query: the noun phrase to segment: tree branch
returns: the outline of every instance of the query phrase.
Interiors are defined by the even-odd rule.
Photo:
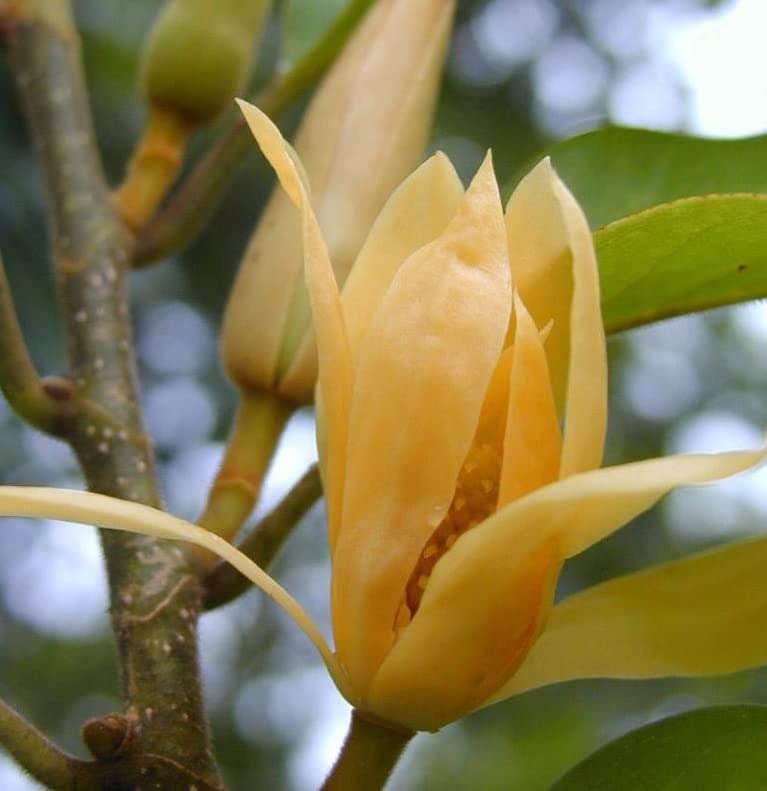
[[[95,763],[81,760],[59,749],[4,701],[0,700],[0,745],[34,778],[48,787],[58,789],[77,789],[77,791],[98,791],[100,787],[98,770]]]
[[[80,59],[79,44],[67,0],[14,0],[0,5],[0,26],[36,145],[47,194],[50,227],[60,298],[65,316],[71,378],[78,401],[89,406],[70,428],[66,436],[78,456],[90,490],[158,506],[151,447],[142,426],[124,276],[133,250],[113,210],[96,148]],[[129,768],[141,763],[143,772],[162,788],[219,788],[221,784],[211,751],[197,668],[197,616],[201,596],[198,579],[188,557],[177,545],[105,530],[102,535],[109,579],[112,623],[116,638],[127,714],[138,721],[132,753],[110,768],[110,787],[133,787]]]
[[[75,415],[76,406],[73,400],[73,388],[68,380],[56,377],[41,378],[35,368],[27,349],[17,316],[0,254],[0,389],[10,405],[21,418],[31,425],[45,432],[55,435],[61,435],[71,423]]]
[[[317,466],[313,464],[271,513],[262,519],[243,541],[239,549],[262,568],[266,568],[272,561],[298,522],[317,501],[322,496],[322,487]],[[205,594],[204,605],[206,609],[212,609],[227,603],[249,589],[251,583],[230,565],[221,562],[204,580]]]
[[[229,113],[224,130],[139,239],[134,258],[134,266],[148,265],[185,247],[202,231],[247,155],[256,150],[250,132],[240,114],[233,111]],[[275,118],[320,79],[374,0],[351,0],[323,37],[289,72],[275,77],[252,101],[268,115]]]

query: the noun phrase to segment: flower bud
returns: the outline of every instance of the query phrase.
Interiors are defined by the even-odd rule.
[[[296,134],[295,148],[303,163],[312,192],[312,202],[324,234],[339,286],[344,282],[370,228],[389,195],[419,161],[427,140],[455,8],[455,0],[380,0],[372,8],[317,91]],[[222,336],[223,357],[229,376],[243,390],[268,388],[298,403],[310,401],[316,377],[316,364],[310,328],[309,305],[304,283],[299,214],[280,191],[275,190],[246,250],[226,312]]]
[[[141,73],[142,88],[153,108],[167,111],[182,117],[191,123],[202,124],[209,122],[230,105],[233,98],[242,88],[247,78],[258,36],[271,5],[271,0],[170,0],[160,14],[147,38],[142,56]]]

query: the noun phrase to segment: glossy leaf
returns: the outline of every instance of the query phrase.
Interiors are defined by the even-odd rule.
[[[683,199],[638,213],[600,229],[595,234],[602,292],[602,309],[607,332],[613,332],[673,316],[767,296],[767,195],[719,195]]]
[[[767,788],[767,751],[764,747],[767,730],[767,706],[747,705],[733,705],[706,708],[684,713],[643,727],[620,738],[602,748],[571,770],[552,787],[551,791],[704,791],[756,791]]]
[[[575,195],[595,230],[595,242],[600,263],[604,316],[607,332],[614,332],[672,316],[767,296],[767,235],[763,215],[767,206],[767,135],[733,140],[709,139],[637,129],[610,127],[583,134],[553,145],[548,151],[556,170]]]
[[[767,135],[733,140],[709,139],[637,129],[613,127],[589,132],[556,144],[549,150],[555,169],[573,192],[584,210],[593,229],[652,206],[690,196],[727,193],[767,193]]]

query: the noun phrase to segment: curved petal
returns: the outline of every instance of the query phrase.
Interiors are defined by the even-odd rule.
[[[503,344],[510,308],[510,282],[503,219],[492,164],[488,158],[477,174],[453,220],[437,240],[416,252],[402,265],[382,301],[360,349],[349,427],[347,479],[344,491],[343,525],[333,560],[332,609],[337,652],[361,692],[392,645],[395,616],[408,579],[427,540],[450,506],[457,476],[472,441],[487,385]]]
[[[546,351],[555,399],[560,413],[565,415],[561,478],[598,467],[601,459],[606,423],[607,372],[604,333],[601,316],[597,265],[588,224],[576,201],[558,177],[546,157],[522,180],[510,198],[506,211],[510,259],[515,285],[538,328],[553,320]]]
[[[325,458],[323,462],[329,529],[332,542],[339,529],[344,478],[347,426],[352,386],[352,368],[339,293],[324,241],[308,197],[308,191],[297,156],[268,117],[254,106],[239,100],[237,101],[264,155],[268,159],[290,199],[301,210],[307,287],[309,292],[317,341],[319,372],[319,389],[322,395],[323,416],[326,426]]]
[[[0,486],[0,515],[64,520],[172,540],[182,540],[205,548],[230,563],[280,605],[310,639],[321,655],[340,691],[351,701],[351,692],[336,659],[316,626],[295,600],[273,579],[251,560],[222,538],[204,529],[152,507],[103,495],[80,491],[40,487]]]
[[[439,236],[457,211],[464,194],[463,186],[449,159],[439,151],[411,174],[392,195],[373,226],[357,259],[342,292],[342,298],[352,357],[357,358],[362,341],[384,295],[401,264],[413,253]]]
[[[499,508],[557,479],[560,467],[561,437],[544,348],[540,335],[529,313],[517,293],[514,302],[516,321],[505,433],[498,504]]]
[[[521,666],[519,673],[525,673],[525,656],[547,618],[561,561],[620,527],[675,485],[709,480],[739,471],[764,458],[767,451],[761,451],[663,459],[590,472],[556,482],[514,502],[460,538],[436,564],[417,613],[383,663],[368,694],[361,694],[362,704],[380,716],[414,727],[435,727],[477,706]]]
[[[606,582],[567,598],[553,608],[547,626],[517,674],[487,704],[533,688],[573,679],[598,677],[632,679],[668,676],[722,674],[767,664],[767,539],[761,538],[727,546]]]
[[[464,541],[475,539],[480,527],[464,535],[437,564],[415,617],[401,632],[398,640],[384,661],[361,705],[382,719],[418,730],[435,730],[476,708],[503,684],[520,666],[538,635],[550,607],[562,559],[555,541],[538,541],[529,536],[525,543],[507,544],[493,553],[479,553],[465,566],[452,552]]]
[[[507,227],[509,258],[515,287],[537,326],[542,327],[553,320],[553,325],[545,347],[556,401],[560,414],[564,408],[569,352],[570,323],[569,319],[573,288],[568,236],[557,197],[552,187],[555,177],[548,158],[540,162],[518,185],[508,201],[505,218]]]
[[[570,311],[570,342],[565,411],[565,419],[560,478],[599,467],[602,457],[607,421],[607,359],[604,329],[601,313],[598,271],[591,233],[585,216],[570,192],[556,175],[552,172],[552,187],[559,203],[568,238],[572,261],[573,293]]]
[[[704,484],[736,474],[764,461],[767,456],[767,445],[757,450],[707,454],[683,455],[649,460],[591,471],[552,483],[504,507],[470,533],[482,533],[485,551],[499,551],[502,546],[525,540],[528,533],[542,540],[555,539],[567,559],[606,537],[651,506],[672,489],[679,486]],[[469,550],[471,544],[458,541],[450,554]]]

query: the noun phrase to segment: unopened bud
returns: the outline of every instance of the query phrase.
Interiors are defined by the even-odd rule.
[[[242,89],[247,78],[260,33],[271,5],[271,0],[170,0],[160,14],[146,41],[142,57],[142,87],[152,107],[175,114],[194,124],[203,124],[210,121],[231,104],[232,99]]]
[[[312,193],[311,199],[329,249],[337,281],[342,286],[374,220],[391,193],[418,163],[427,141],[455,9],[455,0],[379,0],[367,15],[320,86],[307,111],[295,139],[295,148],[304,165]],[[279,188],[271,198],[248,246],[225,314],[222,341],[223,358],[230,377],[243,390],[268,389],[298,403],[310,401],[317,373],[308,301],[303,278],[303,256],[299,215]]]

